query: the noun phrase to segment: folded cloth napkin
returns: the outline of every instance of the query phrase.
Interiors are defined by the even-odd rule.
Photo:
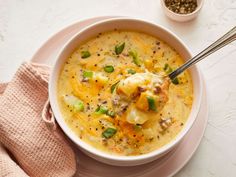
[[[13,79],[6,87],[3,93],[0,97],[0,142],[10,151],[21,167],[30,177],[68,177],[73,176],[76,170],[76,161],[74,152],[58,128],[54,130],[49,130],[42,118],[42,113],[45,106],[44,106],[48,99],[48,74],[49,68],[45,66],[31,63],[23,63],[16,73]],[[25,175],[13,162],[9,161],[9,165],[14,166],[12,173],[17,173],[16,177]],[[4,163],[0,163],[0,176],[3,168],[1,165],[5,165]],[[4,154],[0,152],[1,156]]]
[[[0,145],[0,176],[3,177],[29,177],[16,163],[12,160],[4,148]]]

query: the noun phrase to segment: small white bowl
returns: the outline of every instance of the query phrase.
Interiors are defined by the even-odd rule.
[[[197,66],[191,67],[190,72],[192,77],[194,90],[194,99],[192,109],[188,119],[185,125],[180,133],[170,142],[164,146],[158,149],[146,154],[135,156],[124,156],[112,155],[105,152],[99,150],[81,140],[67,125],[60,111],[57,98],[57,83],[60,72],[65,62],[78,45],[102,32],[110,31],[114,29],[119,29],[139,31],[155,36],[161,39],[177,50],[183,58],[185,60],[189,59],[192,55],[187,47],[178,37],[168,30],[158,25],[145,21],[137,19],[125,18],[116,18],[99,22],[92,25],[79,32],[68,41],[58,55],[57,60],[53,68],[50,76],[49,85],[49,95],[50,103],[56,119],[58,123],[67,136],[85,153],[89,156],[95,159],[108,164],[120,166],[131,166],[138,165],[150,162],[164,155],[177,146],[180,141],[181,141],[192,126],[194,122],[199,111],[201,101],[202,93],[202,80],[198,70]]]
[[[164,12],[166,16],[175,21],[184,22],[192,20],[197,17],[203,5],[203,0],[197,0],[197,8],[192,13],[186,14],[179,14],[174,12],[167,8],[165,4],[165,0],[161,0],[161,4]]]

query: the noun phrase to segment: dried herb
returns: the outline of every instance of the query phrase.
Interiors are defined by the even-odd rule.
[[[197,6],[197,0],[165,0],[165,4],[168,9],[176,13],[181,14],[187,14],[191,13],[196,10]]]

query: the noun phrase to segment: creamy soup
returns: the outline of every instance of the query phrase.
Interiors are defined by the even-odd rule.
[[[80,45],[71,55],[66,61],[61,71],[58,82],[58,100],[61,112],[67,124],[80,139],[98,149],[111,154],[130,156],[144,154],[160,148],[174,139],[184,126],[191,110],[193,99],[193,88],[190,73],[186,71],[175,79],[171,81],[162,78],[174,70],[174,69],[183,64],[183,60],[177,52],[166,43],[155,37],[142,33],[131,31],[123,31],[115,30],[107,33],[100,33],[95,37]]]

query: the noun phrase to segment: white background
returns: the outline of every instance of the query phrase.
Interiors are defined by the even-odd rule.
[[[205,0],[204,6],[199,16],[196,20],[186,23],[180,23],[171,21],[165,17],[162,11],[159,0],[54,0],[0,0],[0,81],[9,81],[17,68],[22,61],[30,60],[33,55],[36,51],[51,35],[70,24],[79,20],[91,17],[106,15],[122,15],[135,17],[139,17],[153,21],[168,28],[178,35],[190,48],[195,54],[215,40],[231,28],[236,25],[236,0]],[[201,62],[200,66],[203,71],[207,84],[209,96],[210,112],[208,125],[203,139],[196,153],[190,161],[176,176],[181,177],[236,177],[236,41],[218,52],[212,55],[206,60]]]

